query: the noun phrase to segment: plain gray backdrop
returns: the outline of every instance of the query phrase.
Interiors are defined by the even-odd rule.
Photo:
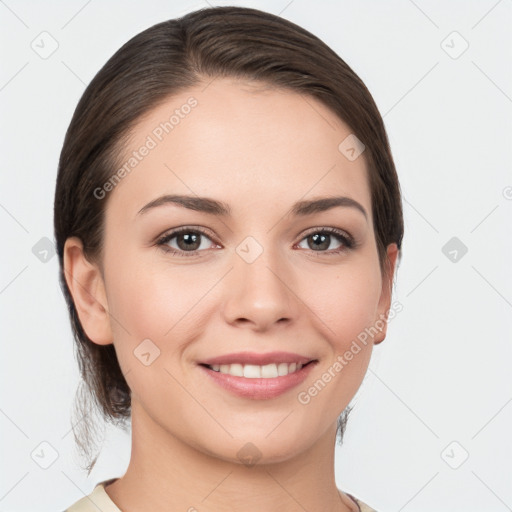
[[[295,0],[231,2],[179,1],[26,1],[0,0],[2,66],[0,70],[1,168],[0,211],[2,257],[0,287],[2,357],[1,361],[0,436],[1,449],[0,512],[60,511],[92,490],[98,481],[123,475],[130,457],[130,438],[126,433],[109,427],[100,460],[90,477],[78,467],[70,421],[78,374],[66,306],[58,284],[58,263],[53,251],[53,197],[58,160],[64,135],[76,105],[87,84],[108,59],[127,39],[154,24],[209,5],[244,5],[276,13],[306,28],[329,44],[367,84],[384,118],[403,191],[405,223],[403,254],[394,295],[404,308],[390,323],[386,340],[374,350],[368,374],[356,397],[342,447],[336,450],[337,485],[381,511],[512,511],[512,420],[511,349],[512,278],[510,273],[512,218],[512,4],[511,0],[451,1],[313,1]]]

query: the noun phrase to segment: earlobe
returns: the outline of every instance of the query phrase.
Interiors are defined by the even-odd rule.
[[[104,281],[98,265],[88,261],[84,254],[82,241],[76,237],[71,237],[66,240],[64,248],[64,271],[66,282],[72,296],[80,322],[85,332],[91,341],[101,345],[111,344],[113,340]]]
[[[374,337],[374,345],[381,343],[386,337],[388,321],[387,320],[391,304],[393,280],[399,251],[396,243],[388,245],[387,251],[388,259],[386,272],[382,278],[382,286],[381,295],[378,306],[378,314],[375,322],[377,327],[380,332]]]

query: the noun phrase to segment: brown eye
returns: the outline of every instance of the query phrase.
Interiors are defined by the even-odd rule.
[[[201,234],[194,233],[181,233],[175,236],[177,243],[178,247],[182,250],[188,251],[189,250],[196,250],[199,248],[201,240]]]
[[[325,252],[329,254],[339,253],[354,246],[354,244],[350,236],[334,228],[323,228],[320,230],[314,231],[304,237],[301,242],[305,240],[307,241],[307,246],[306,248],[316,252]]]
[[[315,234],[307,237],[309,247],[314,250],[321,250],[328,249],[330,245],[331,239],[331,234],[318,233],[320,234]]]
[[[193,256],[198,255],[198,253],[210,247],[213,243],[208,235],[204,232],[200,230],[188,228],[187,227],[175,230],[165,235],[157,241],[157,245],[162,247],[163,250],[179,256]],[[210,243],[204,241],[209,239]]]

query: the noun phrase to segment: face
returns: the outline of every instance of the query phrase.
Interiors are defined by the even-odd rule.
[[[120,181],[108,191],[102,262],[108,326],[122,370],[131,389],[133,410],[143,415],[154,432],[167,433],[202,452],[240,463],[240,449],[252,442],[264,461],[281,461],[309,448],[326,432],[334,433],[337,418],[355,394],[367,370],[373,343],[383,339],[382,319],[389,307],[389,283],[381,273],[372,221],[371,199],[364,153],[352,162],[337,148],[352,130],[314,98],[228,79],[215,79],[207,88],[205,83],[172,97],[137,124],[122,159],[127,165]],[[362,343],[360,334],[378,322],[382,333]],[[342,198],[329,204],[316,200]]]

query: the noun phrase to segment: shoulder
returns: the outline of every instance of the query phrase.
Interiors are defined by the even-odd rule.
[[[82,498],[69,507],[63,512],[98,512],[99,509],[103,512],[121,512],[119,508],[115,505],[108,495],[105,490],[105,486],[116,480],[116,478],[106,480],[98,483],[90,494]]]

